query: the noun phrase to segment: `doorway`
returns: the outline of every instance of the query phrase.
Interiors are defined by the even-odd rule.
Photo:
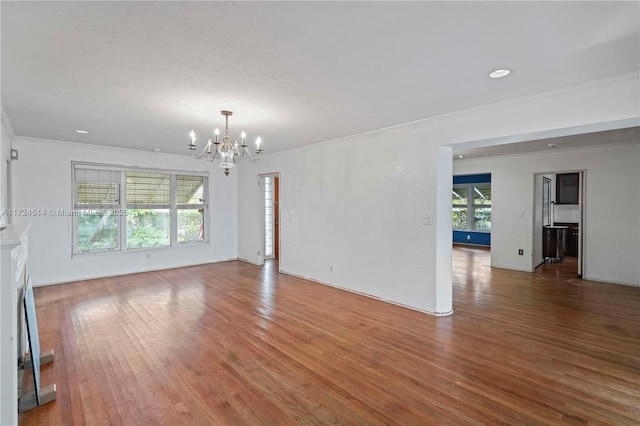
[[[264,224],[265,248],[264,246],[265,259],[278,259],[280,254],[280,189],[280,178],[279,174],[263,175],[265,207]]]
[[[584,270],[584,252],[583,239],[585,222],[584,218],[585,170],[574,171],[555,171],[544,173],[538,173],[534,175],[533,254],[533,269],[543,266],[560,268],[575,271],[576,276],[581,278]]]

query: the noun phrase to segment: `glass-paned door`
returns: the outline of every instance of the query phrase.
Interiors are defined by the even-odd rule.
[[[264,189],[265,191],[265,258],[274,257],[274,177],[268,175],[265,179]]]

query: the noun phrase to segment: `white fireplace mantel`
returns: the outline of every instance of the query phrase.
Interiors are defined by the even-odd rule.
[[[18,315],[20,311],[18,307],[19,296],[28,278],[27,269],[28,247],[27,233],[29,225],[1,225],[4,229],[0,230],[0,425],[18,425],[18,363],[21,356],[18,351],[24,352],[24,345],[19,343],[22,338],[22,333],[19,329]]]

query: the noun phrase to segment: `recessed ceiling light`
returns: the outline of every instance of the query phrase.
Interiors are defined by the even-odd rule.
[[[458,157],[459,158],[463,158],[464,157],[461,153]]]
[[[554,143],[549,143],[548,146],[550,148],[555,148],[556,146],[556,144]]]
[[[76,133],[81,134],[88,134],[89,132],[85,130],[75,130]]]
[[[153,152],[160,152],[162,151],[158,148],[153,148]]]
[[[489,73],[489,77],[494,79],[501,78],[508,76],[511,72],[511,70],[509,69],[498,69]]]

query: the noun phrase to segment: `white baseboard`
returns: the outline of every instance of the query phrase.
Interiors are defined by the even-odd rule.
[[[453,314],[453,309],[447,312],[436,312],[417,308],[410,306],[397,302],[390,300],[384,299],[377,296],[365,293],[342,287],[299,275],[282,270],[280,270],[281,273],[308,281],[318,284],[328,286],[340,290],[349,292],[355,294],[398,306],[415,311],[438,317],[445,316],[449,316]]]
[[[217,260],[218,261],[204,262],[191,264],[178,266],[157,267],[128,272],[118,273],[113,274],[89,276],[70,280],[58,281],[54,281],[45,283],[33,284],[33,287],[41,287],[71,283],[89,280],[122,276],[141,273],[152,272],[175,269],[219,263],[238,260],[235,258],[229,258],[231,259]]]

